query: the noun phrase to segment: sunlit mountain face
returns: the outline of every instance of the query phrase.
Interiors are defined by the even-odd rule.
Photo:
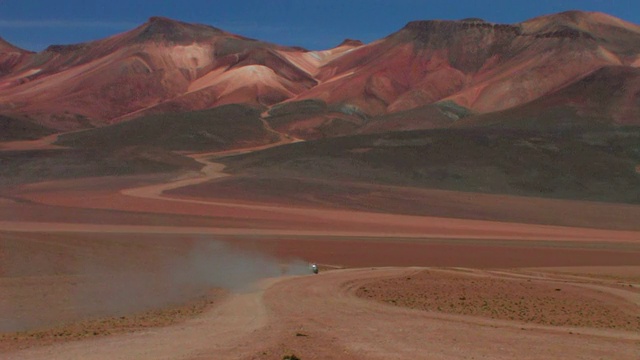
[[[165,18],[154,18],[131,31],[93,42],[63,46],[53,45],[39,53],[26,52],[4,41],[0,41],[0,113],[7,117],[57,130],[71,130],[108,125],[151,114],[209,109],[228,104],[241,104],[261,109],[264,118],[280,130],[304,138],[314,138],[355,133],[481,125],[498,122],[514,126],[537,127],[536,114],[543,111],[548,113],[539,125],[546,127],[584,121],[620,125],[640,125],[639,106],[640,27],[601,13],[568,12],[536,18],[514,25],[492,24],[475,18],[456,21],[417,21],[384,38],[368,44],[349,39],[328,51],[310,51],[295,47],[285,47],[235,35],[210,26],[184,23]],[[519,123],[523,116],[530,120]],[[519,117],[507,116],[511,111]],[[497,112],[500,116],[485,116]]]

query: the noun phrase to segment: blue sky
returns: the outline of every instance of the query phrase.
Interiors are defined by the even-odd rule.
[[[39,51],[52,44],[69,44],[99,39],[131,29],[145,22],[151,16],[164,16],[184,21],[209,24],[237,34],[285,45],[296,45],[311,49],[323,49],[335,46],[345,38],[353,38],[368,42],[378,39],[398,30],[409,21],[429,19],[460,19],[470,17],[479,17],[492,22],[505,23],[519,22],[540,15],[574,9],[605,12],[640,25],[640,0],[540,0],[532,1],[510,0],[277,0],[226,0],[222,1],[188,0],[175,1],[161,0],[62,0],[0,0],[0,36],[14,44],[27,49]]]

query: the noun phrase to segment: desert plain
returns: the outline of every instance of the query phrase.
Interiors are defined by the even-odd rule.
[[[267,178],[268,186],[250,187],[265,178],[230,176],[219,159],[248,151],[240,151],[189,155],[204,164],[202,172],[75,178],[14,185],[3,190],[1,202],[0,273],[2,328],[0,350],[4,359],[126,359],[221,358],[272,359],[294,354],[301,359],[452,358],[636,358],[640,353],[640,207],[632,205],[457,192],[318,180],[308,184]],[[307,266],[312,262],[320,264],[320,274],[312,275]],[[470,208],[477,208],[474,220],[466,216]],[[3,151],[13,151],[13,143],[3,143]],[[361,191],[331,191],[353,187]],[[526,212],[527,221],[517,218]]]

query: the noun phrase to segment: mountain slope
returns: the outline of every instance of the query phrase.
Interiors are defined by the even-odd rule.
[[[228,105],[209,110],[197,111],[179,114],[171,113],[145,116],[129,121],[105,127],[66,134],[60,136],[56,144],[75,148],[116,151],[133,147],[151,147],[169,150],[196,151],[214,151],[262,145],[275,142],[280,139],[263,126],[259,116],[262,109],[238,105]]]
[[[367,114],[376,115],[409,109],[447,99],[478,112],[488,112],[500,110],[527,102],[574,81],[588,73],[607,65],[636,65],[640,51],[640,32],[637,26],[595,13],[566,13],[542,18],[514,25],[498,25],[477,20],[457,21],[419,21],[410,23],[398,32],[372,44],[360,48],[323,66],[318,76],[324,82],[297,99],[319,98],[329,103],[344,102],[354,105]],[[573,20],[577,15],[582,21]]]
[[[229,82],[224,80],[235,76],[225,72],[253,65],[265,66],[264,72],[273,73],[274,81],[282,86],[258,86],[252,90],[253,83],[245,84],[248,89],[245,96],[232,97],[229,101],[215,101],[202,105],[197,101],[193,105],[187,97],[185,108],[195,110],[226,103],[272,103],[315,85],[313,78],[287,61],[274,50],[281,49],[293,50],[237,36],[209,26],[187,24],[163,18],[151,18],[149,22],[129,32],[90,43],[65,46],[52,46],[14,68],[9,76],[0,77],[0,111],[11,114],[32,114],[43,124],[63,131],[83,127],[80,118],[96,127],[114,122],[140,111],[197,91],[224,92]],[[244,78],[233,87],[240,87]],[[206,89],[218,85],[218,89]]]
[[[19,48],[11,44],[2,38],[0,38],[0,77],[11,74],[14,70],[17,67],[31,55],[32,53],[25,50]],[[0,83],[0,88],[2,88],[2,83]]]
[[[423,129],[453,126],[459,118],[472,114],[493,114],[526,104],[578,82],[586,76],[603,68],[614,67],[628,67],[629,71],[640,66],[640,27],[601,13],[568,12],[533,19],[516,25],[491,24],[477,19],[458,21],[420,21],[410,23],[398,32],[371,44],[360,47],[322,66],[318,73],[319,85],[279,106],[284,107],[302,100],[321,100],[335,108],[345,108],[346,112],[363,114],[369,119],[358,132]],[[634,115],[634,92],[630,90],[618,101],[624,103],[625,115],[619,108],[608,106],[600,112],[600,119],[613,124],[640,125],[640,118]],[[309,120],[303,119],[288,124],[286,128],[294,135],[309,138],[317,137],[321,132],[309,130]],[[616,86],[620,77],[610,72],[603,72],[597,81],[602,82],[604,86]],[[330,121],[330,117],[323,120],[322,127]],[[574,118],[582,116],[584,111],[575,114]]]
[[[485,126],[514,128],[534,130],[567,130],[587,128],[606,128],[612,124],[620,126],[638,125],[640,117],[640,68],[625,66],[612,66],[599,69],[579,80],[565,87],[541,97],[531,102],[498,112],[471,116],[457,122],[454,126],[472,127]]]
[[[640,66],[640,27],[605,14],[573,11],[545,16],[512,25],[493,24],[477,19],[454,21],[414,21],[387,37],[366,45],[354,40],[347,40],[333,49],[316,51],[280,46],[238,36],[210,26],[187,23],[156,17],[136,29],[101,40],[76,45],[52,46],[40,53],[31,54],[0,40],[0,114],[13,118],[29,118],[46,127],[63,131],[103,126],[155,114],[201,110],[229,104],[242,104],[267,108],[266,120],[280,130],[307,139],[357,133],[449,127],[462,117],[474,115],[476,119],[486,119],[481,114],[491,114],[521,107],[576,84],[575,91],[581,92],[579,85],[587,76],[604,68],[626,68],[630,75]],[[640,125],[635,109],[637,103],[634,82],[624,82],[630,89],[614,93],[606,108],[598,110],[601,120],[620,125]],[[619,83],[620,74],[603,71],[595,81],[612,86]],[[320,112],[298,104],[325,104]],[[585,95],[584,102],[594,101],[592,107],[600,106],[596,99]],[[582,109],[576,116],[592,111]]]

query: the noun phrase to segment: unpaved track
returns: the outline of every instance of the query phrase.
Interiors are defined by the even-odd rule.
[[[308,335],[308,344],[301,343],[301,358],[307,359],[338,358],[337,354],[344,354],[343,358],[358,359],[451,359],[474,358],[503,359],[554,359],[569,358],[592,359],[633,359],[640,355],[640,334],[628,332],[603,331],[530,325],[514,322],[487,320],[472,317],[450,316],[388,306],[356,298],[353,293],[361,283],[390,276],[408,276],[419,269],[385,269],[374,271],[363,269],[326,273],[317,277],[309,277],[276,283],[265,295],[266,304],[280,319],[281,327],[286,327],[288,331],[283,334],[292,338],[293,332],[300,331]],[[328,344],[321,342],[315,343],[314,338],[329,340]]]
[[[22,151],[39,150],[62,149],[66,147],[55,145],[53,144],[57,141],[60,134],[54,134],[35,140],[24,140],[5,142],[0,142],[0,151]]]
[[[247,293],[232,295],[213,309],[196,318],[180,324],[131,334],[119,335],[37,348],[1,355],[2,359],[61,359],[181,359],[190,358],[203,353],[214,354],[233,353],[236,348],[242,346],[241,342],[266,325],[267,319],[266,310],[262,301],[263,289]]]
[[[23,188],[20,197],[33,202],[56,206],[127,211],[163,212],[207,216],[214,214],[217,216],[243,218],[252,228],[223,229],[211,227],[207,229],[183,229],[184,233],[227,234],[241,235],[245,234],[343,236],[395,238],[485,239],[490,240],[531,240],[615,243],[638,244],[640,231],[605,230],[503,222],[376,213],[360,211],[298,207],[283,203],[269,204],[167,196],[164,192],[178,188],[202,183],[229,176],[225,173],[223,164],[215,162],[215,158],[230,156],[261,150],[296,141],[279,134],[280,140],[276,143],[255,147],[210,153],[192,154],[188,156],[204,165],[200,172],[186,174],[182,177],[165,183],[123,189],[106,194],[98,185],[93,190],[83,191],[78,189],[91,189],[94,179],[69,180],[29,185]],[[72,224],[30,224],[4,221],[0,225],[0,229],[23,232],[26,226],[38,232],[64,228],[73,231],[82,231],[79,226]],[[115,226],[85,225],[85,230],[91,232],[97,231],[122,232]],[[143,231],[147,232],[162,231],[175,232],[180,230],[158,226],[154,229],[146,228],[131,229],[131,232]],[[267,221],[273,223],[269,228],[260,228],[256,225]],[[53,136],[41,141],[47,145],[56,140]]]
[[[7,359],[281,359],[283,355],[293,353],[303,359],[451,359],[474,358],[501,359],[636,359],[640,353],[640,334],[631,332],[529,325],[521,323],[433,313],[390,306],[358,298],[353,294],[359,286],[370,281],[389,277],[408,276],[422,270],[418,268],[388,268],[384,269],[357,269],[326,272],[319,275],[266,281],[261,284],[263,290],[232,296],[226,302],[197,318],[183,324],[130,335],[83,341],[9,354]]]
[[[225,164],[209,161],[208,158],[217,158],[238,155],[266,149],[294,142],[295,140],[273,130],[265,120],[261,119],[267,131],[275,134],[279,137],[279,141],[269,144],[246,148],[203,153],[199,153],[187,155],[204,166],[198,173],[187,174],[185,178],[165,183],[123,190],[120,192],[128,196],[156,199],[164,199],[163,192],[178,188],[202,183],[229,176],[224,172]]]
[[[229,176],[224,170],[226,165],[207,160],[212,156],[227,156],[259,150],[278,145],[274,144],[257,148],[230,151],[222,153],[197,154],[190,157],[204,165],[200,173],[195,176],[170,182],[121,190],[120,193],[128,196],[169,202],[196,204],[215,207],[265,211],[286,216],[303,215],[315,219],[336,223],[349,219],[351,223],[358,224],[362,229],[388,224],[392,230],[388,231],[377,229],[371,232],[363,231],[356,232],[312,231],[316,235],[343,235],[351,236],[411,238],[424,237],[510,240],[516,238],[520,240],[534,240],[623,242],[637,244],[640,237],[640,232],[589,229],[583,228],[579,229],[559,226],[537,225],[474,220],[374,213],[344,210],[303,208],[281,204],[246,204],[236,202],[166,196],[163,192],[182,187],[199,184]],[[262,233],[271,233],[270,229],[261,229]],[[309,235],[304,231],[297,231],[301,235]],[[421,224],[430,224],[421,229]]]

